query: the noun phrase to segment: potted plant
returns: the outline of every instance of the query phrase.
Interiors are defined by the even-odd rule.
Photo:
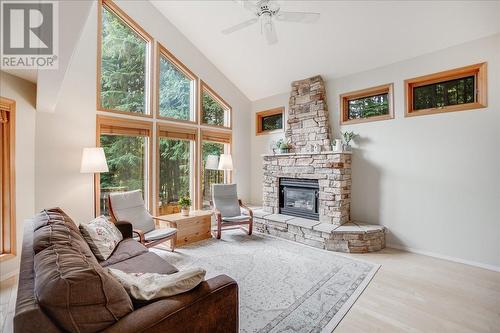
[[[291,148],[293,148],[291,144],[284,139],[279,139],[276,144],[276,148],[278,149],[280,153],[284,154],[285,153],[289,153]]]
[[[191,200],[189,196],[185,195],[186,196],[181,196],[178,201],[178,204],[181,209],[181,212],[182,216],[189,216],[191,203]]]
[[[347,131],[342,133],[345,144],[343,146],[343,150],[346,151],[351,151],[350,141],[355,137],[358,135],[353,132],[347,132]]]

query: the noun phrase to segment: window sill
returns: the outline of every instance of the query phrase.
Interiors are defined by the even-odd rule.
[[[273,134],[282,133],[284,132],[284,129],[275,129],[277,130],[273,130],[259,131],[261,132],[257,131],[256,134],[257,136],[264,135],[269,135]]]
[[[478,109],[487,107],[487,105],[477,102],[473,102],[475,103],[471,103],[442,107],[417,110],[409,110],[405,113],[405,117],[409,117],[427,115],[444,113],[460,111],[464,111]]]
[[[348,120],[341,120],[340,126],[346,125],[350,125],[362,123],[372,122],[377,121],[394,119],[394,117],[391,113],[387,115],[376,116],[365,118],[356,119]]]

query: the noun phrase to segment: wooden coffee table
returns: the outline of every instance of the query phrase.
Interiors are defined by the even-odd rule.
[[[211,238],[211,219],[212,211],[207,211],[197,210],[195,211],[190,211],[190,216],[182,216],[180,213],[158,216],[158,222],[161,227],[173,227],[178,229],[177,234],[176,247],[200,241],[206,239]]]

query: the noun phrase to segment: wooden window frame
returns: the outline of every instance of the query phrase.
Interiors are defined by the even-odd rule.
[[[339,97],[340,99],[340,125],[346,125],[370,122],[384,120],[394,119],[394,104],[393,83],[390,83],[381,85],[364,89],[341,94]],[[374,116],[365,118],[353,119],[349,119],[348,116],[349,112],[348,103],[351,100],[363,98],[378,95],[387,93],[388,95],[389,113],[386,115]]]
[[[478,109],[487,107],[487,62],[476,64],[435,73],[405,80],[404,82],[405,88],[405,102],[406,106],[405,111],[405,117],[408,117],[460,111]],[[418,110],[413,110],[413,89],[420,86],[432,84],[455,79],[467,77],[473,75],[475,78],[475,101],[471,103],[452,105],[442,107],[430,108]]]
[[[96,147],[100,147],[100,138],[101,134],[121,135],[131,135],[129,136],[140,135],[148,138],[148,147],[146,147],[146,152],[148,155],[146,158],[148,164],[145,168],[148,173],[146,183],[147,181],[148,193],[142,193],[148,200],[149,211],[152,212],[153,206],[153,197],[152,193],[153,177],[153,123],[148,121],[118,117],[107,116],[101,115],[97,115],[96,120]],[[100,216],[100,174],[96,173],[94,176],[94,194],[95,216]],[[106,130],[102,130],[102,127],[111,126],[119,129],[113,133],[106,133]],[[132,131],[146,132],[139,134]],[[129,131],[130,134],[125,134]]]
[[[203,209],[203,195],[201,179],[201,173],[203,172],[202,147],[204,141],[224,144],[224,154],[232,154],[233,149],[232,140],[232,131],[225,131],[214,129],[199,129],[198,152],[199,159],[198,164],[198,190],[197,205],[198,209]],[[225,171],[224,178],[225,183],[230,184],[232,183],[234,170],[230,171]]]
[[[232,107],[218,94],[202,80],[198,80],[200,81],[199,96],[199,120],[198,124],[201,126],[216,128],[223,129],[232,129]],[[207,124],[202,122],[203,116],[203,93],[205,92],[208,94],[224,108],[227,109],[228,115],[228,122],[224,126]]]
[[[161,43],[157,42],[157,50],[156,73],[156,118],[163,120],[183,123],[192,124],[197,124],[198,122],[199,114],[198,110],[199,110],[198,106],[200,99],[197,97],[199,93],[199,78],[186,66],[177,58],[162,45]],[[161,57],[165,57],[169,62],[187,77],[193,81],[194,81],[193,94],[194,98],[193,103],[194,103],[192,112],[194,116],[194,119],[187,120],[174,118],[170,117],[160,116],[160,67]]]
[[[194,209],[199,209],[198,202],[198,197],[200,190],[198,186],[200,174],[199,169],[200,164],[198,160],[200,159],[201,153],[199,150],[198,140],[199,136],[197,127],[180,126],[171,124],[161,123],[157,123],[156,128],[156,178],[155,183],[156,187],[155,192],[156,199],[155,206],[155,211],[156,215],[159,215],[159,187],[160,179],[159,181],[160,169],[160,138],[171,138],[173,139],[189,141],[193,142],[193,147],[194,151],[192,153],[194,159],[191,163],[193,168],[192,173],[192,191],[191,196]]]
[[[0,174],[0,180],[3,184],[2,188],[1,205],[1,209],[2,219],[0,227],[2,230],[1,236],[5,239],[2,240],[2,248],[0,248],[0,261],[11,259],[16,256],[16,206],[15,202],[16,197],[15,156],[15,141],[16,135],[15,131],[16,117],[16,102],[11,99],[0,97],[0,112],[5,113],[8,118],[6,127],[0,119],[0,124],[3,128],[2,133],[2,144],[0,162],[2,165],[2,174]],[[4,246],[7,236],[9,245],[7,250]],[[9,189],[4,192],[4,186]],[[4,129],[7,133],[3,133]],[[6,229],[9,232],[5,233]]]
[[[268,134],[279,133],[284,132],[285,118],[285,108],[283,107],[278,107],[272,109],[261,111],[256,113],[256,135],[263,135]],[[269,130],[262,130],[262,126],[263,118],[279,114],[283,115],[282,116],[282,127],[281,129]]]
[[[153,100],[152,96],[153,84],[153,73],[152,69],[154,65],[153,38],[138,24],[111,0],[99,0],[98,5],[97,53],[97,59],[96,92],[96,109],[99,111],[150,118],[153,118]],[[105,8],[120,18],[124,23],[141,37],[147,43],[146,68],[145,104],[146,112],[142,113],[103,108],[102,106],[101,95],[101,76],[102,54],[102,10]]]

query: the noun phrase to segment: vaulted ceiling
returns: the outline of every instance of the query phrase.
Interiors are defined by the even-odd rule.
[[[238,87],[251,101],[288,91],[291,81],[319,74],[328,79],[339,77],[375,68],[500,32],[500,1],[305,1],[277,1],[282,10],[319,12],[321,16],[317,23],[309,24],[275,22],[279,43],[269,46],[261,33],[261,25],[255,24],[229,35],[222,34],[221,30],[251,18],[253,14],[242,7],[241,1],[151,1],[155,6]]]

